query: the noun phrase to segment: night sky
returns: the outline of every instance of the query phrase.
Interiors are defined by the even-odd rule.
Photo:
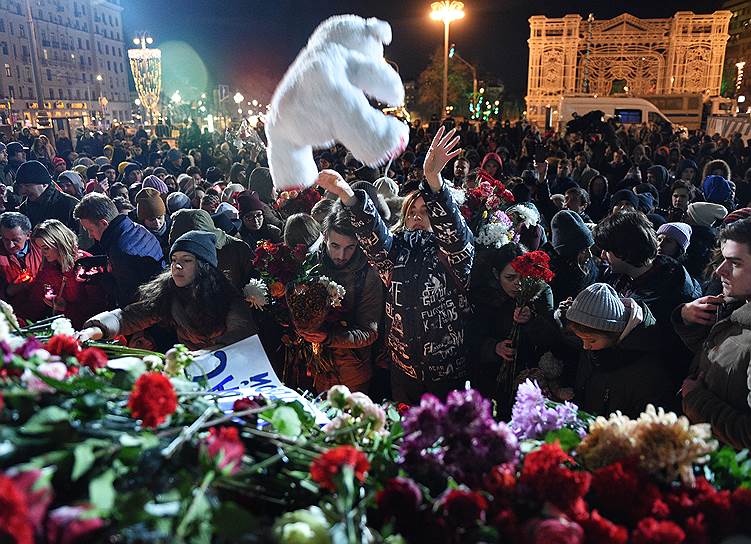
[[[210,84],[217,82],[230,84],[233,92],[238,87],[249,97],[268,100],[276,84],[318,23],[330,15],[349,13],[382,18],[392,25],[394,40],[386,50],[387,57],[398,63],[403,80],[416,79],[434,49],[442,45],[443,25],[428,18],[430,1],[387,0],[122,0],[126,37],[130,40],[136,31],[148,31],[154,36],[157,45],[170,41],[184,41],[192,47],[205,64]],[[511,95],[523,96],[526,87],[528,18],[533,15],[559,16],[576,12],[585,18],[590,11],[599,19],[614,17],[624,12],[624,2],[596,0],[466,0],[465,4],[466,18],[451,24],[451,41],[456,42],[458,51],[465,59],[476,64],[481,77],[485,74],[500,77]],[[680,10],[707,13],[719,8],[722,2],[703,0],[637,0],[628,3],[630,13],[638,17],[668,17]],[[195,66],[186,67],[187,75]]]

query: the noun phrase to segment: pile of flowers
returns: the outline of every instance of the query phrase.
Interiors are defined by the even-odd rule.
[[[376,404],[366,395],[335,385],[317,405],[331,420],[321,427],[299,402],[285,403],[257,396],[239,398],[226,412],[219,407],[224,392],[211,392],[186,379],[182,370],[189,355],[180,346],[156,361],[135,357],[111,360],[105,351],[77,341],[63,320],[46,341],[12,334],[13,326],[0,317],[0,535],[24,544],[120,541],[303,542],[431,542],[440,543],[488,542],[645,543],[718,542],[736,534],[751,535],[751,471],[747,452],[718,451],[706,425],[698,425],[650,406],[634,421],[617,413],[594,420],[569,403],[558,404],[546,399],[534,381],[520,385],[510,425],[494,419],[490,402],[472,389],[451,391],[444,401],[426,394],[415,407]]]

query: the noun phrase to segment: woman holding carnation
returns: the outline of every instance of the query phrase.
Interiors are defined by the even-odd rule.
[[[518,307],[517,300],[521,293],[521,274],[511,265],[514,259],[526,253],[522,245],[509,243],[496,250],[488,250],[479,255],[476,268],[473,272],[470,296],[474,312],[471,325],[468,329],[468,341],[475,365],[472,371],[473,384],[486,396],[498,396],[502,388],[497,387],[497,378],[502,365],[513,364],[516,358],[516,373],[536,366],[541,356],[552,347],[559,335],[553,316],[553,300],[551,288],[545,283],[542,290],[529,306]],[[511,338],[515,322],[519,325],[519,338],[515,346]],[[508,408],[513,399],[497,399]]]
[[[179,341],[192,349],[205,349],[215,346],[231,344],[256,333],[256,327],[247,304],[218,268],[214,233],[193,230],[181,235],[173,244],[170,251],[171,268],[139,288],[139,300],[125,308],[98,314],[84,324],[88,328],[80,333],[80,339],[112,338],[117,335],[129,335],[157,324],[175,329]]]
[[[42,222],[35,227],[32,234],[32,241],[39,249],[44,258],[42,267],[31,286],[28,294],[30,307],[34,307],[28,318],[35,320],[54,314],[61,314],[70,319],[76,329],[80,328],[86,319],[108,307],[107,291],[97,277],[84,275],[76,265],[76,261],[83,257],[90,257],[90,254],[79,249],[76,234],[58,220],[50,219]]]

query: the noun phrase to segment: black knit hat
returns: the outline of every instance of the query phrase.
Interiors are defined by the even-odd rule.
[[[212,233],[203,231],[193,230],[187,232],[178,238],[173,244],[170,250],[170,257],[177,251],[184,251],[192,254],[216,268],[218,266],[218,262],[215,244],[216,244],[216,236]]]
[[[572,257],[576,255],[584,249],[591,247],[594,243],[593,235],[590,230],[584,223],[578,213],[568,210],[561,210],[554,215],[551,222],[552,240],[552,244],[559,255],[567,257]]]
[[[611,200],[611,207],[621,202],[627,202],[631,204],[635,210],[639,210],[639,200],[637,195],[632,190],[628,189],[621,189],[614,194]]]
[[[16,172],[16,184],[32,184],[43,185],[50,184],[52,181],[51,177],[47,169],[41,162],[34,160],[22,163]]]

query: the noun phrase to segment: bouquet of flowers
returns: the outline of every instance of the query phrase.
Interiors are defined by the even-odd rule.
[[[515,299],[517,308],[528,307],[542,292],[546,284],[554,279],[554,274],[550,268],[550,257],[543,251],[538,250],[526,253],[514,259],[511,263],[512,268],[519,274],[521,283],[520,292]],[[502,365],[497,376],[497,387],[505,385],[510,398],[516,373],[518,346],[520,338],[520,325],[514,319],[510,336],[511,343],[515,351],[513,363]]]
[[[304,213],[309,214],[316,203],[322,199],[321,194],[314,188],[313,187],[300,191],[292,190],[283,192],[277,197],[276,206],[287,217],[296,213]]]
[[[460,210],[474,233],[478,233],[480,228],[495,212],[504,210],[514,202],[514,196],[501,181],[495,179],[485,172],[480,170],[477,177],[481,180],[477,187],[466,190],[466,197],[463,205],[461,205]]]
[[[251,280],[243,289],[246,302],[259,309],[270,305],[274,318],[284,327],[299,332],[317,332],[331,315],[331,310],[340,307],[345,293],[344,288],[319,273],[314,256],[308,256],[304,245],[299,245],[292,249],[285,245],[262,242],[257,248],[254,265],[261,274],[261,280]],[[336,368],[319,342],[308,343],[298,335],[286,334],[283,340],[287,350],[284,375],[293,369],[286,367],[298,360],[304,360],[309,374],[336,373]]]
[[[517,236],[514,230],[512,221],[505,212],[498,210],[489,216],[489,220],[481,225],[475,239],[476,243],[482,246],[498,249],[510,242],[515,240]]]

